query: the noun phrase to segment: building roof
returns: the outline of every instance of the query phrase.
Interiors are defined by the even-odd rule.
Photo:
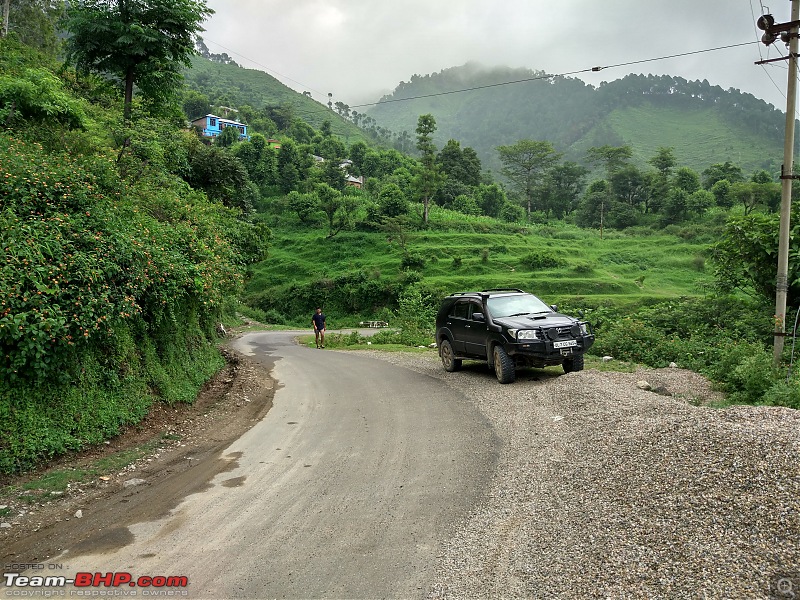
[[[228,119],[211,114],[207,114],[205,116],[197,118],[192,121],[193,123],[197,121],[203,120],[209,118],[213,118],[217,119],[219,123],[225,123],[233,125],[238,125],[242,126],[247,127],[247,125],[243,123],[234,120]]]

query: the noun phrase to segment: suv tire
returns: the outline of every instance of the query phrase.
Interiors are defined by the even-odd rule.
[[[563,362],[563,369],[565,373],[581,371],[584,369],[584,355],[581,355],[568,359]]]
[[[501,384],[512,383],[515,381],[515,366],[514,362],[509,356],[505,350],[501,345],[496,345],[493,350],[494,368],[497,379]]]
[[[448,372],[452,372],[459,371],[462,367],[462,360],[456,358],[451,344],[449,340],[446,339],[442,341],[440,348],[440,355],[444,369]]]

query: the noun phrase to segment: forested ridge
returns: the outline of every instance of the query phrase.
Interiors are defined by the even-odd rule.
[[[584,310],[597,331],[594,353],[659,367],[674,362],[709,375],[736,401],[800,406],[797,378],[783,379],[791,348],[777,369],[770,358],[779,183],[774,168],[726,159],[732,116],[698,123],[679,103],[728,104],[713,88],[645,78],[630,88],[631,107],[615,98],[595,104],[613,83],[584,95],[586,85],[574,80],[534,82],[554,94],[536,120],[544,135],[528,137],[513,120],[493,126],[494,113],[474,103],[442,115],[422,111],[400,132],[332,98],[327,106],[287,89],[269,76],[239,68],[227,57],[197,58],[197,31],[208,10],[202,0],[127,0],[125,12],[114,2],[86,0],[61,13],[54,2],[17,0],[41,17],[34,36],[21,25],[0,42],[0,430],[0,473],[22,472],[52,457],[95,444],[138,422],[154,402],[192,402],[200,386],[221,366],[218,325],[239,323],[242,315],[276,326],[306,326],[313,307],[322,305],[337,327],[377,318],[393,324],[373,342],[425,347],[432,341],[432,318],[442,296],[457,290],[512,286],[528,289],[569,310]],[[606,113],[606,126],[622,110],[639,124],[665,96],[677,122],[687,131],[696,126],[711,142],[703,169],[682,160],[678,144],[639,146],[606,136],[592,117]],[[228,116],[249,125],[248,138],[231,126],[208,140],[189,121],[207,113]],[[505,138],[480,138],[496,169],[465,138],[478,128]],[[797,261],[790,271],[790,300],[800,299]],[[752,134],[767,138],[768,113]],[[562,85],[574,91],[563,103],[554,102]],[[364,344],[357,334],[331,343]],[[726,110],[746,110],[743,95]],[[571,154],[556,140],[573,139]],[[73,33],[62,46],[56,33]],[[563,118],[570,109],[581,118]]]
[[[762,168],[772,171],[781,157],[784,125],[784,114],[759,98],[732,88],[725,90],[706,81],[689,81],[677,76],[631,75],[594,87],[572,77],[548,76],[542,71],[501,67],[489,68],[473,63],[424,76],[414,75],[366,112],[393,131],[411,130],[417,114],[430,113],[436,117],[439,128],[437,140],[441,143],[452,137],[474,148],[489,166],[496,166],[492,148],[514,140],[515,136],[547,140],[572,160],[579,160],[586,147],[627,144],[635,148],[673,146],[681,163],[701,171],[714,162],[734,161],[746,169]],[[680,139],[669,137],[670,129],[693,112],[722,125],[727,129],[714,131],[697,119],[697,125]],[[693,152],[693,146],[709,134],[718,142],[718,153],[712,158]],[[627,110],[646,109],[645,127],[627,127],[624,121]],[[456,90],[472,90],[427,98],[423,96]]]

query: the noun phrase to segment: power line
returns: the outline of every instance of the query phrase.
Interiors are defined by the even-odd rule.
[[[300,85],[308,90],[313,91],[324,97],[326,94],[309,86],[302,82],[297,81],[274,70],[254,60],[228,48],[214,41],[204,37],[203,40],[209,42],[254,64],[284,79]]]
[[[759,42],[745,42],[734,44],[707,49],[632,61],[603,66],[597,66],[589,68],[556,74],[548,74],[522,79],[455,90],[422,95],[406,98],[393,99],[357,105],[350,108],[360,108],[382,104],[414,100],[447,95],[496,87],[572,75],[590,72],[598,72],[603,70],[645,63],[698,54],[750,45]]]
[[[623,66],[627,66],[679,57],[694,55],[715,51],[751,45],[759,42],[743,42],[740,43],[716,47],[708,49],[693,51],[670,55],[615,64],[603,67],[594,67],[590,70],[596,71]]]
[[[602,66],[598,66],[555,74],[544,74],[533,77],[472,87],[420,95],[406,98],[397,98],[349,106],[349,109],[362,108],[384,104],[409,101],[428,98],[437,97],[523,83],[568,76],[583,73],[595,72],[627,66],[642,64],[675,58],[702,54],[717,51],[724,50],[761,43],[757,41],[750,41],[704,49],[625,62]],[[323,95],[323,93],[273,70],[212,40],[208,40],[218,46],[286,79]],[[321,109],[317,110],[299,111],[303,114],[314,114],[318,112],[329,112],[330,109]]]

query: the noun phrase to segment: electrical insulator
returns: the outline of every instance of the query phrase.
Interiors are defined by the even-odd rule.
[[[775,21],[773,16],[770,14],[765,14],[758,18],[757,23],[757,27],[762,30],[767,31],[773,26]]]
[[[778,33],[765,32],[761,39],[762,43],[768,46],[775,42],[778,37]]]

